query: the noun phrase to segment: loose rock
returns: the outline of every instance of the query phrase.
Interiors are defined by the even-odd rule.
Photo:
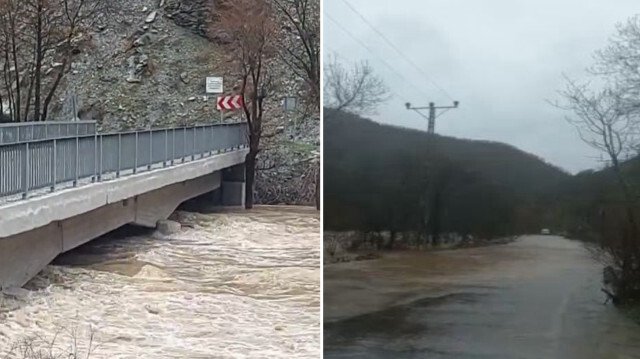
[[[138,47],[145,46],[151,43],[152,42],[152,38],[151,35],[147,34],[145,34],[135,40],[133,44],[134,46]]]
[[[147,17],[145,20],[146,23],[151,23],[155,21],[157,15],[157,11],[152,11]]]
[[[183,83],[188,84],[189,82],[188,74],[186,72],[182,72],[181,74],[180,72],[180,78]]]
[[[162,234],[167,235],[174,234],[180,231],[181,229],[181,224],[177,222],[169,220],[162,220],[157,222],[157,230]]]

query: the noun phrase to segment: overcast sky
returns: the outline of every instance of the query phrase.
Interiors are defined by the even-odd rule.
[[[429,77],[424,76],[403,59],[341,0],[323,0],[324,11],[323,30],[325,56],[336,51],[341,60],[368,60],[396,95],[379,109],[378,115],[372,117],[377,121],[426,130],[427,122],[417,114],[405,109],[404,102],[409,101],[416,105],[426,105],[431,101],[447,106],[452,100],[431,83],[430,79],[461,103],[461,108],[442,115],[436,122],[436,132],[443,135],[505,142],[537,155],[549,162],[573,173],[585,169],[601,166],[598,153],[582,143],[574,129],[564,120],[566,113],[549,105],[546,100],[558,99],[557,91],[563,88],[563,73],[575,78],[584,77],[584,69],[592,64],[592,53],[605,45],[615,30],[615,25],[640,11],[640,1],[634,0],[348,0],[362,15],[392,42]],[[373,51],[375,56],[326,17],[332,17]],[[381,59],[391,64],[399,75],[393,72]]]

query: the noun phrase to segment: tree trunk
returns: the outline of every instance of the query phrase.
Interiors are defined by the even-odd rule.
[[[320,169],[318,169],[316,180],[315,189],[315,195],[316,209],[319,210],[320,210],[321,200],[320,195],[321,195],[320,191],[321,192],[320,182],[321,180]]]
[[[246,177],[245,190],[245,209],[252,209],[254,202],[254,195],[253,191],[255,179],[255,170],[256,158],[257,154],[252,150],[246,155],[245,166],[245,173]]]
[[[20,88],[21,84],[21,80],[19,72],[18,51],[16,40],[17,35],[13,32],[11,42],[12,46],[11,53],[13,62],[13,66],[15,67],[14,73],[15,79],[15,95],[14,100],[15,102],[13,106],[15,113],[15,121],[20,122],[21,118],[20,114],[21,98],[21,93]],[[11,20],[14,22],[13,24],[12,31],[16,32],[15,25],[15,20]]]
[[[64,59],[60,67],[60,71],[57,76],[48,94],[45,99],[43,104],[41,108],[41,121],[46,121],[48,116],[48,111],[50,104],[57,89],[63,77],[66,70],[67,65],[69,61],[69,56],[67,55]]]
[[[392,230],[391,232],[390,230],[390,237],[389,241],[386,246],[386,249],[389,250],[393,250],[393,249],[397,235],[396,231]]]
[[[37,11],[38,15],[37,25],[36,32],[35,67],[34,71],[35,79],[35,86],[34,121],[41,121],[41,91],[42,83],[41,85],[42,67],[43,48],[42,39],[42,18],[43,6],[42,2],[39,2]],[[29,93],[29,101],[31,94],[31,87]]]

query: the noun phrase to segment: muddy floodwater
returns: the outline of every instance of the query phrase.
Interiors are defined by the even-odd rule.
[[[324,348],[325,358],[367,358],[552,359],[625,359],[640,358],[640,326],[625,317],[610,305],[604,305],[604,295],[600,292],[602,268],[580,242],[549,236],[527,236],[509,244],[477,248],[425,253],[396,253],[379,260],[345,263],[326,266],[324,274]]]
[[[25,346],[23,339],[48,352],[51,341],[55,353],[78,352],[83,359],[91,346],[92,358],[318,358],[320,354],[320,281],[319,214],[315,209],[288,207],[261,207],[250,211],[227,211],[220,213],[183,215],[191,223],[179,233],[166,237],[148,232],[125,236],[111,234],[61,256],[26,286],[28,290],[5,296],[0,308],[0,358],[22,357],[16,352]]]

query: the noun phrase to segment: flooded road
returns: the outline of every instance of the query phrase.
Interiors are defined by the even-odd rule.
[[[640,326],[624,317],[610,305],[603,305],[605,299],[600,290],[602,266],[595,262],[581,243],[551,236],[527,236],[511,244],[469,249],[423,253],[396,253],[379,260],[325,266],[324,284],[325,314],[324,347],[325,358],[389,358],[586,359],[640,358]]]
[[[54,341],[56,353],[79,352],[84,359],[88,346],[92,348],[91,358],[316,358],[320,356],[320,285],[319,214],[315,209],[291,207],[260,207],[251,211],[228,211],[212,214],[181,213],[192,228],[184,227],[180,233],[166,237],[147,233],[124,237],[112,235],[99,239],[60,257],[26,287],[31,290],[19,293],[18,299],[6,297],[0,311],[0,358],[23,357],[6,354],[14,344],[26,336],[40,348],[48,348],[47,343]]]

